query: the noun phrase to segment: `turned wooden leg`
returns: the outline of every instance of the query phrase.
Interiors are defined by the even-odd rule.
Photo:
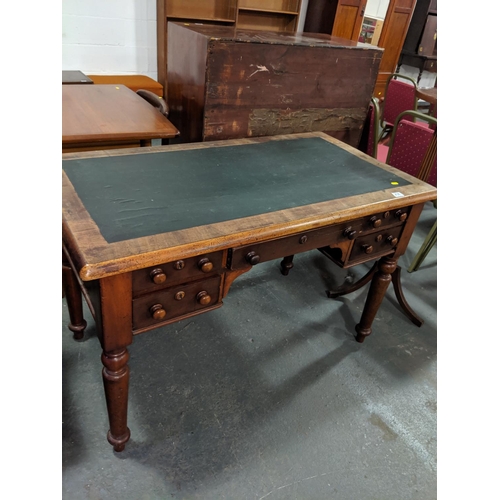
[[[108,440],[116,452],[123,451],[130,438],[130,431],[127,425],[128,395],[130,374],[128,365],[129,355],[127,348],[132,342],[132,285],[131,272],[102,279],[99,281],[102,317],[102,334],[100,338],[102,349],[101,361],[104,367],[102,372],[109,422]]]
[[[87,325],[83,315],[82,293],[77,279],[68,263],[63,263],[62,271],[63,273],[63,286],[70,317],[70,322],[68,327],[73,333],[74,340],[81,340],[84,335],[84,331]]]
[[[373,277],[360,321],[355,328],[357,333],[356,338],[358,342],[362,343],[367,336],[372,332],[371,326],[388,287],[391,282],[391,275],[395,270],[397,266],[397,260],[389,257],[382,257],[378,264],[378,269]]]
[[[127,425],[128,393],[129,385],[129,368],[127,364],[129,357],[128,349],[124,348],[120,350],[112,352],[103,352],[101,358],[104,367],[102,372],[110,427],[107,436],[108,441],[117,453],[124,450],[126,442],[130,439],[130,431]]]
[[[293,267],[293,261],[294,255],[290,255],[292,256],[288,256],[284,257],[280,264],[281,269],[281,273],[286,276]]]

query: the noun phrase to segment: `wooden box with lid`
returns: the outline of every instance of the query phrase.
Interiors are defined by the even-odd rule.
[[[375,85],[383,50],[371,45],[320,34],[303,34],[280,32],[271,32],[186,23],[168,23],[168,100],[170,111],[169,119],[180,131],[180,142],[191,142],[243,138],[315,131],[322,131],[353,146],[358,145],[367,110]]]

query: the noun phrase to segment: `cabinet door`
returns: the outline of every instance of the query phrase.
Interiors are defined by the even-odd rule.
[[[437,36],[437,16],[431,14],[427,16],[427,21],[423,32],[418,51],[418,54],[424,56],[430,56],[434,55],[434,49],[436,44]]]
[[[358,40],[362,23],[367,0],[339,0],[336,11],[332,32],[332,36],[335,36],[356,41]]]
[[[417,0],[391,0],[388,8],[378,46],[384,49],[374,94],[377,97],[382,97],[384,92],[386,82],[389,75],[395,71],[405,39]]]

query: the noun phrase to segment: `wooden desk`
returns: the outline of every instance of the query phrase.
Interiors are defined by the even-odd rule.
[[[384,164],[321,132],[127,150],[64,155],[63,164],[63,218],[64,282],[71,322],[69,326],[76,338],[82,338],[86,324],[82,312],[82,292],[97,323],[102,350],[103,375],[110,426],[108,439],[116,451],[122,451],[130,436],[127,421],[127,409],[129,374],[127,349],[137,334],[220,307],[234,280],[260,262],[282,258],[282,272],[287,275],[294,254],[315,249],[327,249],[337,265],[346,268],[378,258],[378,270],[373,277],[360,321],[356,326],[356,340],[361,343],[372,331],[371,326],[397,264],[397,259],[404,253],[425,202],[438,198],[435,188]]]
[[[62,152],[68,152],[144,146],[150,145],[152,139],[167,139],[175,137],[179,132],[170,121],[146,101],[130,89],[122,85],[62,85]]]
[[[62,70],[62,85],[75,84],[94,84],[93,80],[86,75],[82,72],[77,70]]]
[[[429,88],[421,88],[417,87],[416,94],[417,98],[425,101],[428,102],[433,105],[437,105],[437,87]]]

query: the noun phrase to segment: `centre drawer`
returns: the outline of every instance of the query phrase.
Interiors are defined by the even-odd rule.
[[[266,242],[258,243],[235,249],[233,253],[231,269],[239,269],[248,266],[249,263],[263,262],[307,251],[321,247],[338,244],[342,242],[350,243],[350,241],[359,231],[363,223],[362,219],[353,222],[336,224],[337,225],[302,232],[292,236],[277,239]]]
[[[158,291],[133,299],[133,329],[135,330],[161,324],[176,317],[185,315],[202,309],[211,307],[219,302],[221,298],[221,288],[222,276],[213,276],[206,279],[192,282],[187,284],[182,284]]]
[[[142,269],[134,272],[132,277],[133,285],[133,292],[134,296],[150,291],[158,290],[179,283],[183,283],[195,279],[201,279],[204,277],[221,273],[223,266],[223,251],[204,254],[192,258],[182,259],[167,263]]]

